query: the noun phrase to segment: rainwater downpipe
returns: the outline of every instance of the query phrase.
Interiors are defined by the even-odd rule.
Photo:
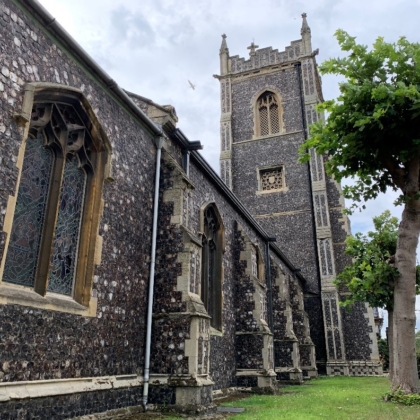
[[[147,410],[148,396],[150,372],[150,358],[151,344],[152,322],[153,309],[154,287],[156,252],[157,228],[158,215],[160,176],[161,160],[161,153],[165,140],[163,137],[156,137],[155,142],[157,148],[155,182],[153,214],[152,241],[149,284],[147,317],[146,334],[145,361],[144,373],[143,396],[142,404],[145,411]]]

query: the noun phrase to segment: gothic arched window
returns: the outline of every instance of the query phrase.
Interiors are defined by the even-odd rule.
[[[281,106],[279,102],[278,97],[275,93],[269,91],[265,91],[257,100],[256,107],[256,130],[257,136],[266,136],[282,132],[281,131]]]
[[[78,302],[86,306],[89,302],[93,273],[95,245],[99,220],[99,213],[107,151],[102,139],[97,134],[92,136],[92,123],[75,93],[62,94],[58,98],[55,92],[49,96],[44,92],[34,99],[29,125],[29,134],[26,143],[13,220],[3,274],[3,282],[30,287],[43,297],[48,291],[73,297]]]
[[[202,271],[201,294],[201,298],[208,313],[211,317],[210,325],[217,330],[222,330],[222,267],[223,245],[223,229],[217,209],[214,204],[210,204],[204,209],[203,216],[202,260]]]

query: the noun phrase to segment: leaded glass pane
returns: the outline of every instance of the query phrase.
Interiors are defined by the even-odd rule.
[[[19,189],[15,209],[14,218],[4,271],[3,281],[26,286],[34,286],[38,255],[49,187],[53,157],[51,150],[47,149],[43,146],[43,137],[41,132],[36,139],[27,139]]]
[[[84,171],[78,168],[78,161],[75,156],[71,161],[66,162],[61,190],[58,215],[55,235],[51,259],[51,266],[49,276],[48,290],[52,292],[68,295],[72,294],[73,281],[76,265],[77,252],[79,233],[82,211],[86,177]]]

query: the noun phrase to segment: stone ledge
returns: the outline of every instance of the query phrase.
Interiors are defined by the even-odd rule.
[[[237,142],[233,142],[232,145],[240,145],[246,143],[258,141],[269,140],[274,139],[280,137],[288,136],[296,134],[301,133],[304,131],[302,130],[296,130],[296,131],[277,133],[266,136],[264,136],[256,137],[251,139],[239,141]]]
[[[142,386],[144,377],[136,375],[121,375],[119,376],[111,376],[83,378],[60,379],[33,381],[29,381],[0,383],[0,402],[6,402],[12,400],[17,400],[31,398],[49,397],[53,396],[102,390]]]
[[[92,296],[90,299],[88,308],[78,303],[73,299],[71,297],[49,292],[43,297],[30,288],[3,282],[0,285],[0,304],[7,305],[17,305],[34,308],[69,313],[86,317],[96,317],[97,305],[97,298]]]

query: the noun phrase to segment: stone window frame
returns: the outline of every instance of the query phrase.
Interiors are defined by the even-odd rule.
[[[223,255],[225,251],[225,227],[216,203],[213,201],[204,204],[200,210],[200,230],[202,242],[201,255],[201,274],[200,297],[206,310],[211,317],[210,324],[210,335],[219,335],[223,334],[223,294],[224,274]],[[209,261],[207,257],[209,250],[207,239],[210,234],[205,222],[206,218],[206,212],[212,211],[217,220],[216,237],[211,240],[215,242],[217,252],[213,264],[213,271],[207,279],[205,275],[206,270],[209,266]],[[211,295],[207,295],[207,291],[210,285],[214,291]]]
[[[102,195],[104,180],[111,180],[111,164],[112,148],[109,140],[89,102],[80,89],[53,83],[37,82],[26,84],[21,113],[14,114],[14,118],[21,127],[23,133],[17,161],[18,174],[15,195],[9,196],[3,231],[7,234],[4,252],[0,267],[0,304],[14,304],[76,314],[91,317],[96,317],[97,297],[92,295],[92,290],[95,266],[101,263],[102,238],[99,234],[99,225],[104,206]],[[48,202],[44,220],[49,220],[41,230],[41,244],[37,264],[34,287],[23,286],[2,281],[12,227],[27,141],[36,128],[31,120],[33,106],[38,103],[59,103],[72,105],[79,112],[87,123],[86,128],[92,140],[92,153],[91,157],[92,171],[87,177],[83,201],[83,208],[79,231],[77,258],[71,296],[47,291],[47,278],[55,227],[59,202],[60,188],[50,188],[48,192]],[[53,157],[52,182],[61,182],[62,178],[57,155]]]
[[[256,168],[257,174],[257,181],[258,187],[256,193],[257,195],[274,193],[281,192],[285,192],[289,190],[290,189],[286,186],[285,165],[283,164],[277,164],[279,165],[274,165],[259,167]],[[281,170],[282,178],[282,187],[277,189],[267,190],[263,190],[262,187],[262,174],[271,170],[277,170],[275,169],[279,169]]]
[[[254,134],[253,138],[260,138],[271,137],[279,135],[284,134],[283,111],[283,104],[281,96],[277,90],[270,87],[265,87],[257,92],[253,97],[252,104],[253,111],[254,117]],[[262,135],[261,130],[260,122],[261,116],[259,108],[259,102],[262,97],[268,93],[273,95],[278,106],[278,119],[279,131],[272,133],[271,130],[270,118],[269,121],[269,133]]]

